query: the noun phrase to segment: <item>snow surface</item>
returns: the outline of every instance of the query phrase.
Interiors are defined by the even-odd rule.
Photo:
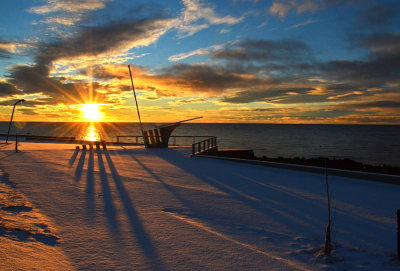
[[[395,212],[399,207],[400,186],[333,176],[329,176],[335,214],[333,230],[334,250],[332,257],[322,257],[320,252],[323,245],[327,214],[324,175],[265,167],[189,156],[190,148],[149,149],[131,146],[111,146],[106,150],[76,150],[73,144],[21,142],[17,154],[13,144],[0,144],[0,270],[7,270],[386,270],[400,270],[400,265],[396,257],[396,229]]]

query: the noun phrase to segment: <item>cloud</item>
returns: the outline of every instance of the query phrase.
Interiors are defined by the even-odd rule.
[[[11,84],[4,82],[0,82],[0,97],[6,96],[10,96],[16,94],[20,94],[21,92],[12,84]]]
[[[319,21],[315,20],[310,19],[304,22],[299,23],[291,26],[285,29],[288,29],[286,30],[298,28],[304,26],[314,23],[318,22]]]
[[[212,52],[218,51],[222,49],[228,44],[232,44],[235,42],[230,42],[226,43],[217,45],[213,45],[209,47],[205,48],[200,48],[187,53],[182,53],[171,56],[167,59],[170,61],[179,61],[187,58],[190,57],[198,55],[212,55]]]
[[[269,12],[270,14],[281,17],[282,18],[286,17],[286,16],[292,7],[291,6],[291,5],[280,2],[275,1],[271,7],[270,6]]]
[[[365,36],[359,36],[355,37],[355,44],[369,51],[369,55],[366,59],[358,60],[337,60],[319,64],[317,68],[327,77],[331,79],[339,80],[343,82],[358,82],[361,84],[367,84],[371,87],[380,87],[392,83],[399,82],[400,74],[400,34],[382,33]]]
[[[286,17],[290,10],[295,9],[296,9],[298,14],[304,13],[309,11],[312,12],[316,11],[319,7],[315,2],[315,1],[308,0],[300,1],[293,1],[295,0],[287,1],[289,0],[284,1],[280,0],[282,1],[274,1],[272,5],[269,9],[269,13],[272,15],[282,18]]]
[[[29,47],[29,45],[28,44],[24,44],[22,43],[5,41],[0,39],[0,58],[9,58],[14,54],[16,54],[21,53],[24,49]]]
[[[197,98],[195,99],[184,99],[178,100],[174,102],[173,102],[169,104],[179,105],[177,106],[184,104],[199,104],[208,102],[208,100],[203,98]]]
[[[286,96],[291,96],[299,94],[304,94],[312,90],[312,88],[300,88],[296,87],[288,88],[279,88],[273,87],[262,90],[252,91],[243,91],[236,93],[232,96],[228,97],[224,97],[221,101],[227,103],[239,104],[243,103],[262,102],[276,102],[276,99],[282,100],[281,99]]]
[[[104,9],[106,2],[111,0],[47,0],[47,3],[44,5],[31,8],[29,11],[33,13],[40,14],[44,14],[58,12],[80,13],[100,9]]]
[[[180,38],[188,37],[198,32],[203,29],[207,28],[211,25],[217,25],[224,24],[231,25],[236,24],[243,21],[244,17],[237,18],[229,15],[223,16],[220,15],[215,12],[215,8],[210,5],[206,5],[200,0],[183,0],[184,8],[180,17],[176,25]]]
[[[282,61],[297,61],[301,59],[310,58],[311,54],[311,49],[303,42],[291,39],[275,41],[269,40],[245,40],[232,46],[223,50],[218,51],[213,54],[213,58],[221,59],[243,61],[261,61],[265,62]]]
[[[399,9],[397,5],[391,5],[379,4],[379,5],[367,7],[356,19],[357,27],[362,29],[371,30],[371,29],[378,30],[388,25],[393,22],[393,21],[397,16]]]
[[[53,32],[57,34],[61,34],[65,35],[69,29],[66,31],[65,27],[72,27],[76,24],[84,20],[88,14],[98,10],[104,9],[107,3],[114,0],[46,0],[46,4],[39,6],[32,7],[28,11],[45,17],[45,19],[38,21],[33,22],[33,24],[43,24],[48,25],[47,31]]]
[[[384,100],[380,101],[373,101],[357,102],[353,102],[339,105],[335,106],[337,108],[346,109],[354,111],[355,109],[359,109],[364,110],[366,109],[374,111],[377,110],[381,111],[383,109],[393,109],[396,111],[400,113],[400,101],[393,101]]]
[[[170,20],[160,16],[140,20],[126,19],[91,27],[87,26],[77,28],[77,33],[73,36],[68,36],[56,41],[39,44],[35,57],[35,63],[29,66],[25,65],[17,65],[10,68],[10,74],[5,82],[26,93],[33,93],[40,92],[50,96],[49,104],[64,103],[79,103],[93,101],[108,101],[108,94],[116,90],[115,85],[104,82],[87,83],[82,75],[76,74],[76,70],[69,68],[71,64],[76,64],[75,68],[81,66],[80,61],[87,66],[87,61],[96,58],[100,61],[126,61],[127,51],[134,47],[146,46],[155,42],[169,27]],[[59,75],[51,74],[52,71]],[[113,60],[112,56],[118,58]],[[86,79],[92,80],[92,77]]]
[[[219,33],[221,34],[225,34],[231,32],[231,30],[229,29],[224,29],[226,28],[222,29],[221,29]]]
[[[87,27],[82,27],[76,36],[55,42],[42,45],[40,53],[36,57],[37,63],[49,64],[53,61],[62,58],[67,58],[89,55],[97,55],[107,53],[113,50],[126,51],[134,47],[147,46],[157,41],[159,37],[167,31],[169,19],[155,18],[153,19],[135,20],[115,22],[101,26]]]
[[[267,24],[268,26],[268,22],[266,21],[260,24],[256,27],[257,29],[265,27]]]
[[[163,82],[168,82],[168,88],[179,89],[190,92],[205,93],[221,93],[230,88],[240,88],[247,87],[252,84],[260,84],[260,82],[267,82],[269,79],[260,79],[255,76],[250,74],[240,73],[240,71],[228,67],[218,66],[212,66],[196,64],[177,64],[167,68],[163,69],[153,78],[164,79]]]
[[[317,10],[318,9],[318,5],[314,2],[310,0],[305,0],[307,1],[299,2],[292,1],[294,2],[292,2],[295,7],[296,8],[298,13],[300,14],[308,11],[313,12]]]
[[[0,39],[0,52],[14,53],[16,50],[17,45],[14,43],[2,41]]]
[[[371,50],[373,54],[377,54],[380,57],[388,56],[389,57],[398,57],[400,54],[400,34],[386,33],[377,33],[372,35],[364,36],[358,36],[358,40],[355,40],[359,46],[365,47]]]
[[[23,90],[23,93],[27,94],[32,93],[42,93],[52,98],[47,101],[51,104],[64,103],[81,103],[88,102],[89,96],[94,100],[102,100],[102,96],[101,92],[97,92],[98,89],[101,89],[101,85],[97,83],[88,84],[83,82],[77,83],[67,83],[65,78],[61,78],[49,77],[49,70],[46,66],[35,65],[33,66],[16,66],[12,68],[10,76],[7,83],[14,85],[17,88]]]

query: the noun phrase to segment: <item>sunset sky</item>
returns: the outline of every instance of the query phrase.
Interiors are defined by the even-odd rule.
[[[307,123],[400,124],[400,1],[356,0],[220,0],[216,1],[196,0],[130,0],[41,0],[33,1],[0,1],[0,121],[8,121],[14,104],[19,99],[26,99],[24,103],[18,104],[15,118],[19,121],[85,121],[93,114],[96,121],[138,121],[127,64],[132,66],[133,77],[143,122],[170,122],[203,115],[201,122]],[[99,104],[91,114],[82,109],[86,103]]]

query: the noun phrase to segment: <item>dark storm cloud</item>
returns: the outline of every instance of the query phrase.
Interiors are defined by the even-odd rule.
[[[161,17],[137,20],[126,20],[90,27],[86,26],[80,28],[75,36],[62,39],[52,42],[39,44],[35,59],[35,64],[30,66],[20,65],[12,67],[8,79],[8,83],[11,84],[27,93],[35,93],[39,92],[54,97],[48,102],[53,103],[73,101],[76,102],[91,96],[95,99],[100,98],[104,99],[104,94],[100,94],[97,90],[103,90],[107,87],[97,83],[89,84],[82,82],[68,82],[64,77],[54,77],[50,76],[50,68],[53,62],[61,58],[67,57],[92,56],[104,53],[125,46],[144,45],[151,42],[165,26],[161,24],[165,19]],[[89,95],[89,89],[93,89],[93,93]]]
[[[208,91],[221,92],[229,88],[247,88],[252,85],[257,85],[270,83],[274,80],[265,79],[261,79],[251,74],[242,74],[241,72],[246,69],[236,69],[233,67],[200,65],[194,64],[178,64],[169,68],[163,69],[158,76],[174,80],[174,84],[190,88],[196,91]]]
[[[383,100],[379,101],[374,101],[358,102],[354,102],[343,104],[341,104],[333,107],[337,108],[351,110],[360,109],[368,109],[373,110],[377,108],[384,109],[394,109],[399,112],[400,112],[400,101],[394,101]]]
[[[359,46],[365,47],[371,50],[372,54],[374,54],[378,57],[399,57],[400,53],[400,35],[391,33],[377,33],[372,35],[366,36],[359,36],[357,42]]]
[[[88,84],[84,82],[70,83],[65,82],[65,78],[59,77],[49,77],[49,67],[42,65],[35,65],[33,66],[16,66],[12,68],[10,76],[8,80],[8,85],[12,85],[14,88],[18,88],[24,91],[19,94],[26,93],[24,94],[35,93],[41,93],[50,96],[51,98],[45,101],[49,104],[66,103],[75,102],[73,103],[84,102],[84,98],[91,96],[95,99],[101,99],[103,95],[96,90],[102,89],[102,86],[97,83]]]
[[[355,38],[355,41],[358,46],[369,50],[370,53],[367,59],[359,60],[337,60],[324,63],[320,63],[317,67],[322,74],[329,78],[346,82],[356,82],[365,84],[366,87],[372,87],[381,86],[392,81],[398,81],[400,77],[400,34],[381,33],[368,36],[359,36]]]
[[[12,84],[4,82],[0,82],[0,96],[8,96],[16,94],[21,94],[21,92]]]
[[[375,29],[383,27],[389,25],[396,17],[399,11],[396,5],[389,5],[379,4],[381,5],[371,6],[367,8],[360,14],[358,18],[356,18],[356,22],[358,27],[364,29]]]
[[[163,70],[154,77],[168,79],[174,84],[183,87],[191,88],[193,92],[207,92],[221,94],[225,94],[221,101],[235,104],[271,101],[275,103],[312,103],[346,101],[369,97],[374,94],[369,89],[378,88],[385,93],[391,92],[390,84],[399,82],[400,74],[400,36],[396,34],[381,33],[370,35],[358,35],[353,37],[353,46],[366,50],[370,53],[364,58],[356,60],[337,60],[324,62],[316,60],[312,52],[306,44],[300,41],[292,40],[271,41],[265,40],[248,40],[232,44],[209,55],[214,59],[229,60],[218,65],[179,64]]]
[[[227,48],[214,53],[213,58],[242,61],[259,61],[263,62],[276,61],[297,61],[302,59],[311,58],[311,49],[304,43],[297,40],[290,39],[288,40],[273,41],[269,40],[246,40],[234,45],[234,48]]]
[[[111,24],[91,27],[82,27],[76,36],[55,42],[42,45],[40,51],[36,57],[37,63],[46,65],[57,59],[65,57],[90,56],[101,54],[120,47],[128,43],[139,43],[152,38],[153,31],[160,31],[164,27],[160,24],[166,19],[160,18],[155,18],[153,19],[145,19],[137,21],[136,20],[113,22]]]

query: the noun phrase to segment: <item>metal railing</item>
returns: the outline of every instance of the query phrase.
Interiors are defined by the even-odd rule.
[[[116,137],[116,143],[127,143],[125,142],[121,142],[120,138],[133,138],[136,140],[134,140],[136,144],[142,144],[143,142],[143,136],[141,135],[119,135],[117,136]],[[196,140],[196,138],[210,138],[213,136],[196,136],[191,135],[187,136],[170,136],[170,141],[172,138],[172,145],[176,145],[177,139],[182,138],[186,139],[188,138],[192,138],[192,144],[194,144]],[[139,139],[141,139],[141,142],[139,142]]]
[[[208,137],[210,138],[192,144],[192,155],[197,155],[207,153],[205,152],[217,151],[217,137],[213,136],[214,137]]]

